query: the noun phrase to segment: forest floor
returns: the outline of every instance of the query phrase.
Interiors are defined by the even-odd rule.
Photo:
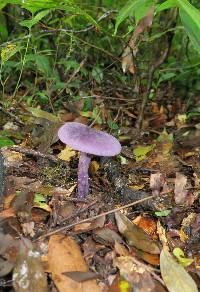
[[[112,98],[104,98],[103,89],[97,89],[93,93],[96,105],[100,110],[100,114],[93,118],[90,110],[83,114],[77,105],[76,111],[71,111],[69,105],[64,107],[59,117],[41,109],[28,107],[24,104],[14,104],[8,109],[0,108],[0,189],[1,193],[0,210],[0,291],[7,291],[33,291],[133,291],[133,286],[138,291],[195,291],[200,287],[199,273],[200,261],[199,251],[200,233],[199,195],[200,191],[200,129],[198,117],[188,123],[185,111],[185,101],[177,98],[166,99],[162,96],[155,102],[148,102],[143,119],[143,127],[138,135],[134,128],[139,112],[136,105],[138,101],[132,99],[130,93],[116,88]],[[77,169],[79,153],[61,143],[57,137],[58,128],[65,122],[77,121],[116,134],[123,148],[119,156],[111,158],[93,156],[90,168],[90,194],[84,199],[77,198]],[[113,124],[109,127],[103,120],[108,120],[109,112],[113,114]]]

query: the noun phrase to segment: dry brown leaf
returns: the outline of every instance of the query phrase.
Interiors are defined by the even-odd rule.
[[[188,191],[186,190],[187,178],[186,176],[178,172],[176,173],[175,184],[175,189],[174,191],[175,197],[174,197],[176,204],[182,204],[184,203],[186,198],[188,194]]]
[[[168,190],[166,182],[166,179],[162,173],[158,172],[159,173],[151,174],[150,179],[150,187],[152,191],[152,194],[155,195],[159,195],[161,191],[162,191],[166,192]]]
[[[7,196],[5,198],[3,203],[4,209],[6,209],[10,208],[11,203],[15,197],[16,195],[16,193],[12,193]]]
[[[158,266],[160,263],[159,255],[150,254],[143,251],[139,251],[139,254],[137,251],[137,255],[141,257],[139,258],[141,258],[146,262],[152,265]]]
[[[0,212],[0,218],[17,217],[16,216],[16,210],[14,208],[11,208],[4,210]]]
[[[160,265],[162,277],[169,291],[170,292],[184,292],[182,291],[189,292],[197,292],[198,290],[196,284],[192,278],[186,271],[173,257],[165,247],[161,252],[160,259]]]
[[[77,224],[74,229],[75,232],[85,232],[96,229],[97,228],[102,228],[104,226],[105,220],[105,216],[102,216],[90,222],[85,223]]]
[[[157,227],[157,221],[154,219],[149,217],[141,216],[141,215],[137,217],[133,220],[133,223],[137,225],[139,227],[143,229],[147,234],[151,236],[151,238],[156,240],[157,238],[157,233],[156,235]]]
[[[133,292],[135,290],[139,292],[154,292],[155,290],[155,286],[152,278],[149,272],[145,267],[145,266],[139,263],[140,262],[135,262],[133,257],[129,256],[119,256],[121,257],[117,257],[114,261],[114,265],[118,267],[120,271],[120,275],[134,288]]]
[[[154,9],[152,6],[147,12],[146,16],[145,16],[140,20],[135,29],[129,41],[128,46],[125,47],[122,57],[122,69],[125,74],[128,70],[131,74],[134,74],[136,70],[134,61],[134,57],[136,56],[138,49],[136,42],[137,41],[139,36],[146,28],[151,27],[153,21]]]
[[[115,243],[114,248],[116,253],[121,256],[128,256],[129,254],[129,252],[127,248],[123,245],[117,241],[115,241]]]
[[[118,228],[121,234],[125,237],[127,241],[130,245],[135,247],[146,252],[154,254],[159,254],[160,252],[157,242],[152,240],[150,236],[146,233],[145,234],[144,230],[139,227],[131,222],[125,215],[119,212],[115,212],[115,216]]]
[[[98,229],[93,232],[93,237],[95,237],[95,239],[108,245],[116,244],[115,243],[116,241],[120,243],[123,243],[123,241],[120,235],[115,231],[107,227],[103,227],[105,228]]]
[[[75,241],[71,237],[67,237],[62,235],[54,235],[50,237],[49,243],[48,262],[49,266],[49,270],[52,274],[52,278],[56,286],[60,292],[90,292],[88,291],[96,292],[96,291],[100,292],[100,287],[97,285],[95,280],[89,280],[82,283],[77,282],[62,274],[66,272],[78,271],[83,272],[87,272],[88,268],[85,262],[79,247]]]

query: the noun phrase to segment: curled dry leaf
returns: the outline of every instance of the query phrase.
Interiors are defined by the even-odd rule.
[[[102,216],[90,222],[83,223],[79,224],[76,225],[74,229],[75,232],[85,232],[96,229],[97,228],[102,228],[104,226],[105,220],[105,216]]]
[[[88,269],[81,252],[79,247],[75,241],[71,237],[67,237],[62,235],[52,235],[49,241],[49,247],[48,258],[49,270],[52,274],[52,278],[59,292],[75,292],[73,291],[80,292],[86,292],[90,291],[95,292],[100,292],[100,289],[95,280],[89,280],[82,283],[79,283],[64,275],[63,273],[70,272],[88,272]]]
[[[125,74],[128,70],[131,74],[134,74],[136,70],[135,68],[134,57],[136,56],[138,49],[137,43],[139,35],[143,32],[146,28],[151,27],[153,21],[154,9],[152,6],[147,12],[147,14],[140,20],[135,29],[130,39],[128,44],[125,48],[122,57],[122,69]]]
[[[148,234],[144,232],[141,228],[131,222],[126,216],[119,212],[115,212],[115,216],[118,228],[120,232],[126,239],[128,243],[129,244],[139,249],[149,253],[155,254],[159,254],[160,252],[159,246],[158,246],[157,242],[152,240]]]
[[[196,284],[192,278],[186,271],[173,257],[165,247],[161,252],[160,259],[160,265],[162,277],[169,291],[170,292],[184,292],[182,291],[189,292],[197,292],[198,290]]]
[[[116,241],[120,243],[123,243],[123,240],[118,233],[111,229],[106,227],[103,228],[99,229],[98,229],[93,232],[93,237],[98,241],[105,244],[110,245],[114,245]]]
[[[166,185],[166,180],[163,174],[161,173],[154,173],[156,174],[151,174],[150,179],[150,187],[152,191],[152,194],[155,195],[159,195],[161,191],[167,192],[168,190],[167,183]]]
[[[175,197],[174,197],[176,204],[182,204],[184,203],[186,198],[188,194],[188,191],[186,190],[187,178],[186,176],[182,174],[177,172],[176,174],[175,185],[175,189],[174,191]]]

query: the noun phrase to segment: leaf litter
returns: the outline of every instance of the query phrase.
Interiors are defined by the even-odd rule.
[[[193,126],[191,134],[195,140],[188,138],[188,127],[183,130],[184,120],[179,123],[180,116],[169,121],[164,107],[152,102],[152,113],[150,118],[145,117],[147,127],[143,136],[134,147],[130,143],[122,149],[123,158],[109,159],[93,159],[90,168],[91,183],[90,196],[83,200],[76,197],[78,153],[68,148],[64,148],[57,138],[57,129],[63,123],[62,116],[50,114],[38,108],[26,108],[31,114],[26,120],[28,126],[21,128],[20,123],[16,128],[14,121],[11,129],[1,134],[1,137],[11,139],[17,146],[0,148],[4,162],[1,166],[4,170],[4,180],[0,182],[2,191],[0,217],[1,222],[0,245],[0,277],[9,281],[16,291],[48,291],[53,284],[58,291],[84,291],[126,291],[134,289],[138,291],[156,291],[157,287],[162,291],[197,291],[198,282],[195,283],[200,263],[199,250],[199,206],[198,202],[200,178],[196,147],[199,139]],[[152,16],[150,11],[148,24],[138,23],[138,33],[134,35],[137,39],[142,31],[151,26]],[[134,134],[128,129],[120,128],[124,141],[129,141]],[[65,112],[65,119],[75,120],[77,116]],[[161,121],[165,121],[168,128],[158,132]],[[128,119],[135,118],[136,114],[123,111]],[[128,63],[128,70],[134,75],[134,63]],[[84,116],[84,123],[88,124],[93,115]],[[177,131],[172,135],[170,131],[171,127],[176,127]],[[114,209],[124,205],[128,207],[120,211]],[[140,204],[128,205],[141,199]],[[104,109],[105,118],[110,110]],[[149,126],[157,129],[151,133]],[[100,214],[103,216],[91,220]],[[150,195],[154,197],[145,201]],[[191,148],[187,151],[188,143]]]

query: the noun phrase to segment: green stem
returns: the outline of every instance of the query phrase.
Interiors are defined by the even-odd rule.
[[[2,67],[2,62],[1,60],[0,71],[0,82],[2,86],[2,100],[4,100],[4,98],[5,88],[4,83],[2,79],[2,69],[3,65]]]
[[[22,64],[19,77],[17,82],[13,95],[13,97],[14,99],[19,88],[22,75],[24,67],[26,61],[26,57],[29,45],[30,40],[30,36],[27,41],[27,42],[24,55],[22,62]],[[29,33],[30,35],[30,32]]]

